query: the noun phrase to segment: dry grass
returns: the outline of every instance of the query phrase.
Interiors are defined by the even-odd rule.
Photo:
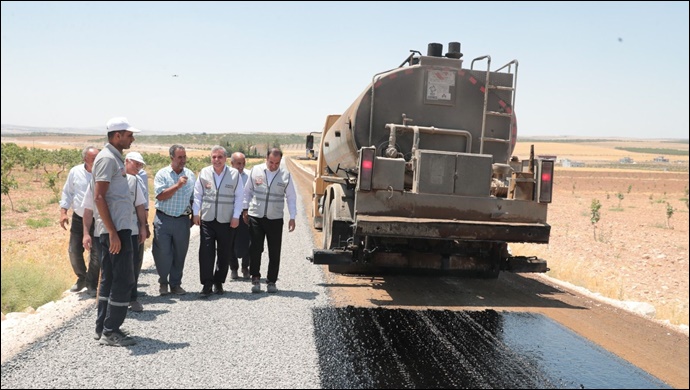
[[[616,161],[626,156],[631,157],[637,162],[651,161],[660,154],[640,153],[633,153],[615,148],[620,147],[630,148],[665,149],[669,149],[688,150],[688,144],[662,142],[650,140],[651,141],[624,141],[567,143],[559,142],[539,142],[535,143],[525,142],[518,142],[513,154],[525,158],[529,157],[530,150],[530,146],[534,145],[535,155],[557,155],[559,160],[565,158],[573,160],[586,162],[597,161]],[[680,161],[689,162],[689,155],[682,156],[665,156],[674,161]]]

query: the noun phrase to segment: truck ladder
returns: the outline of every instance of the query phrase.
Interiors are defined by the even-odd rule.
[[[514,114],[515,101],[518,67],[518,60],[513,60],[493,72],[498,72],[507,68],[507,73],[512,73],[512,64],[516,65],[512,80],[512,86],[501,86],[490,84],[490,71],[491,58],[488,54],[472,60],[470,69],[473,70],[474,62],[487,59],[486,78],[485,76],[484,92],[483,115],[482,120],[480,142],[480,148],[479,153],[483,155],[485,142],[497,142],[506,144],[508,151],[512,143],[512,127],[515,121]],[[509,124],[508,139],[486,137],[485,132],[487,116],[497,116],[510,118]],[[511,91],[510,112],[487,111],[488,101],[488,95],[490,90],[494,90]]]

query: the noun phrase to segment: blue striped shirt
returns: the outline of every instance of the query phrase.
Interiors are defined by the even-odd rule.
[[[157,172],[154,179],[155,208],[170,216],[176,217],[185,214],[187,210],[191,214],[191,201],[193,200],[194,186],[196,180],[193,172],[185,167],[178,175],[169,164]],[[184,187],[177,190],[171,198],[160,201],[157,197],[160,193],[176,184],[181,176],[187,176],[188,179]]]

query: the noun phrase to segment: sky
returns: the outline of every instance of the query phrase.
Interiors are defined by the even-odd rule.
[[[519,136],[568,136],[579,137],[688,138],[689,84],[688,2],[312,2],[29,2],[1,1],[1,124],[8,125],[63,128],[104,128],[109,117],[124,116],[138,129],[159,133],[296,132],[322,131],[327,114],[342,114],[367,87],[374,74],[398,67],[413,49],[426,54],[429,43],[441,43],[445,54],[449,42],[460,42],[465,68],[476,57],[491,55],[492,69],[515,59],[519,62],[515,109]]]

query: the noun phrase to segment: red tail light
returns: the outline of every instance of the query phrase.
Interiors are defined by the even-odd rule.
[[[375,156],[375,148],[361,148],[360,160],[359,183],[359,190],[364,191],[370,191],[372,187],[373,168],[373,164]]]
[[[551,203],[552,199],[553,180],[554,168],[554,160],[539,160],[539,179],[537,185],[537,191],[538,197],[537,201],[541,203]]]

